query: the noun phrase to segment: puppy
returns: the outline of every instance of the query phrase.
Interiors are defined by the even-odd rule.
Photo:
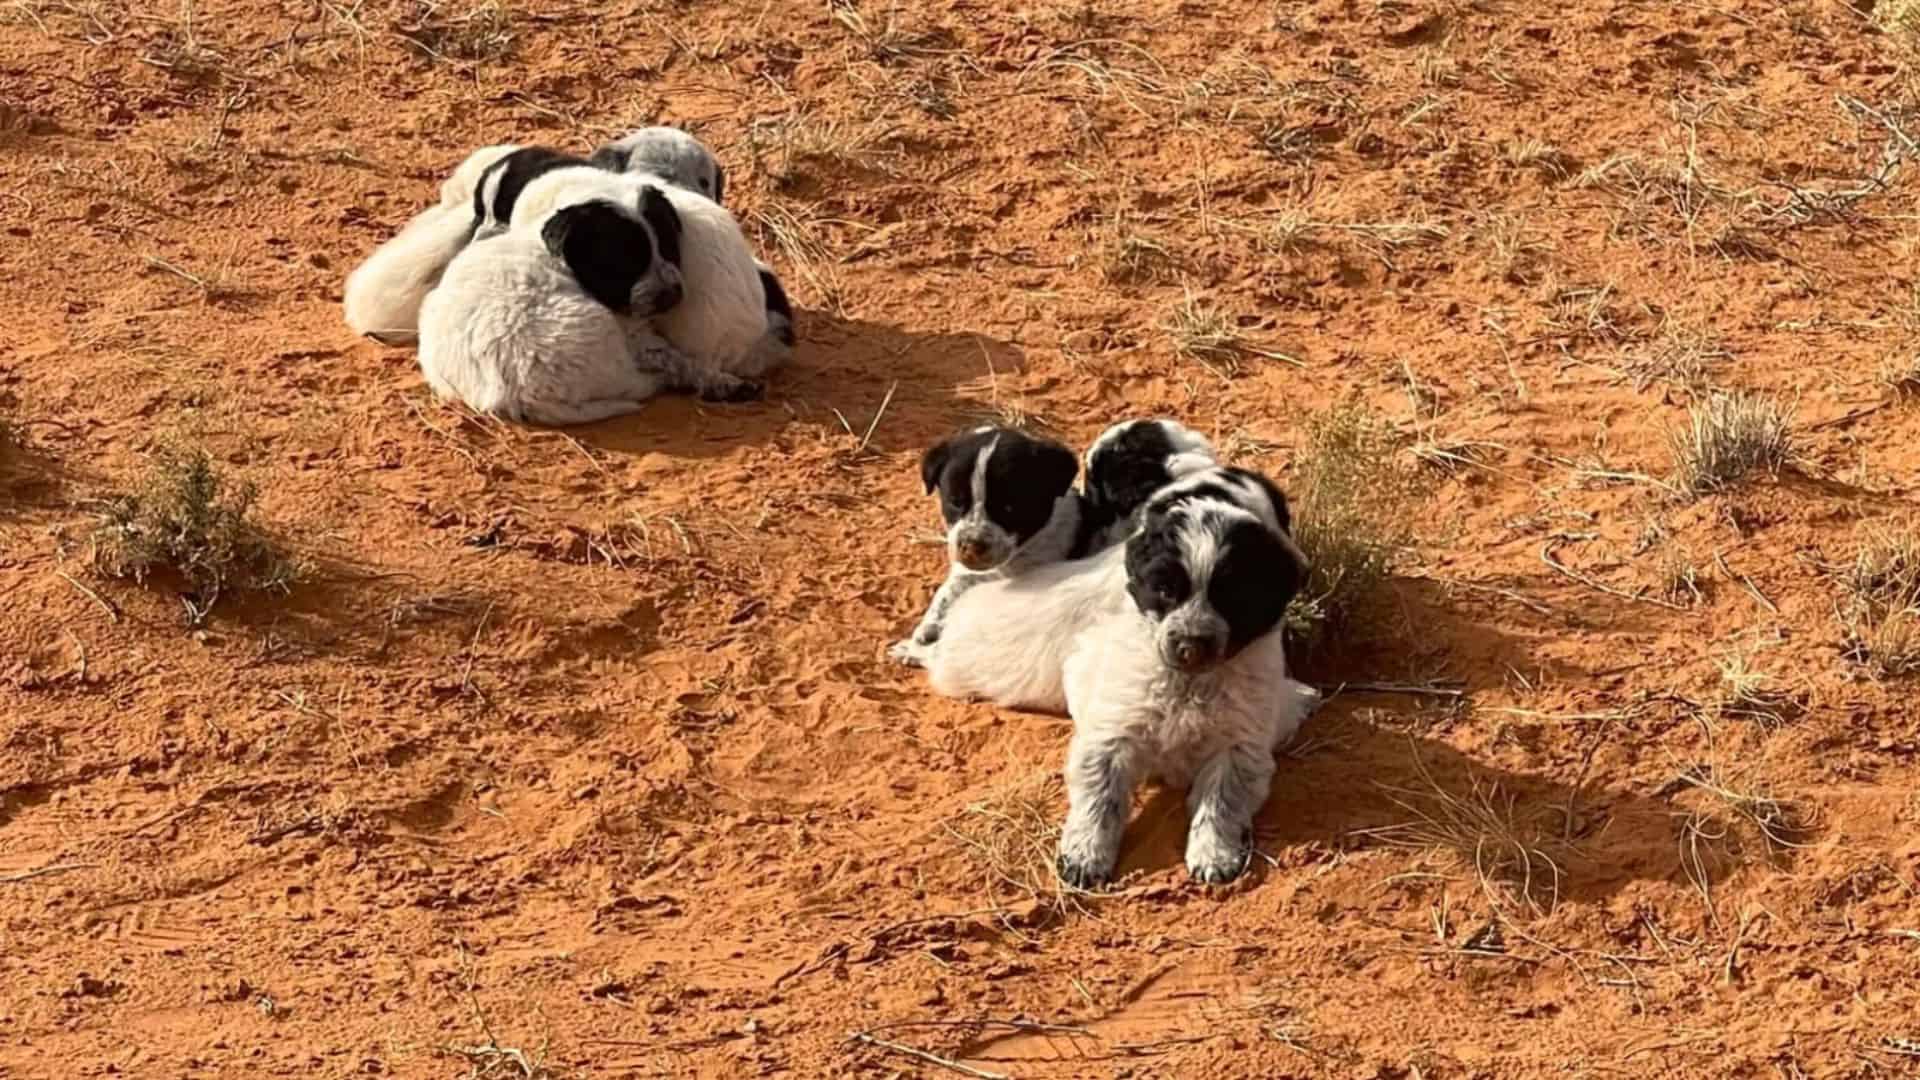
[[[501,236],[472,244],[453,259],[442,280],[422,305],[420,363],[428,382],[442,398],[458,398],[478,411],[520,422],[552,426],[587,423],[633,412],[668,384],[658,370],[671,365],[669,344],[644,334],[645,319],[672,309],[683,299],[682,273],[674,261],[671,209],[658,189],[645,187],[633,201],[585,199],[558,206],[533,219],[517,214],[520,223]]]
[[[701,141],[682,129],[669,126],[654,126],[637,130],[596,150],[589,159],[595,166],[616,172],[639,172],[655,176],[724,205],[725,174],[717,159]]]
[[[674,386],[716,401],[747,401],[761,394],[760,377],[791,355],[768,322],[766,297],[750,247],[731,214],[709,199],[645,174],[618,174],[590,166],[560,168],[541,175],[521,192],[514,211],[516,223],[524,215],[537,218],[556,207],[595,198],[631,203],[641,189],[658,193],[648,212],[675,220],[680,240],[675,257],[685,279],[685,301],[653,319],[654,330],[676,347],[676,360],[660,373]]]
[[[392,346],[416,340],[421,303],[440,280],[447,265],[469,243],[475,224],[472,208],[483,177],[503,160],[519,152],[521,148],[510,144],[487,147],[473,153],[442,183],[439,202],[414,217],[399,233],[382,245],[346,279],[343,295],[345,320],[356,333]]]
[[[890,649],[890,655],[905,664],[924,664],[941,636],[949,609],[974,586],[1064,560],[1079,559],[1123,541],[1136,525],[1135,512],[1154,489],[1182,474],[1215,463],[1207,440],[1174,421],[1141,419],[1113,425],[1097,439],[1087,453],[1087,489],[1084,495],[1071,488],[1078,467],[1064,446],[991,425],[956,435],[929,449],[922,459],[922,477],[929,494],[939,489],[951,561],[948,575],[913,634]],[[934,688],[960,696],[984,696],[1010,706],[1063,708],[1057,692],[1040,701],[1009,701],[963,674],[976,670],[975,647],[993,651],[993,641],[972,641],[970,632],[943,665]],[[979,606],[988,611],[1001,601],[997,595]]]
[[[590,160],[594,165],[617,172],[635,172],[656,176],[681,188],[709,197],[715,204],[724,205],[725,172],[712,152],[698,139],[681,129],[667,125],[639,129],[596,150]],[[796,324],[789,298],[773,270],[764,261],[754,259],[765,298],[765,310],[772,339],[790,349],[797,342]]]
[[[1062,674],[1074,731],[1064,768],[1070,806],[1059,844],[1059,873],[1073,887],[1090,888],[1112,880],[1135,783],[1148,778],[1188,788],[1189,828],[1185,859],[1191,876],[1202,883],[1224,883],[1242,874],[1250,858],[1252,820],[1269,792],[1276,748],[1288,741],[1318,702],[1318,693],[1288,676],[1282,614],[1307,577],[1308,565],[1292,540],[1285,499],[1264,476],[1221,467],[1192,474],[1155,492],[1144,509],[1142,528],[1124,546],[1119,577],[1127,603],[1106,605],[1073,641]]]
[[[1085,542],[1082,529],[1083,499],[1072,489],[1080,467],[1075,455],[1064,445],[1007,427],[987,425],[956,434],[929,448],[921,458],[921,475],[927,494],[939,493],[941,514],[947,526],[948,574],[912,635],[890,647],[890,655],[906,664],[924,664],[928,650],[940,640],[946,612],[956,599],[977,584],[1076,556],[1076,548]]]

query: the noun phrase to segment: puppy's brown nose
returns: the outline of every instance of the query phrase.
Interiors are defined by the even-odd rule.
[[[984,544],[969,541],[960,543],[957,547],[957,554],[961,562],[971,568],[975,568],[987,560],[988,552]]]

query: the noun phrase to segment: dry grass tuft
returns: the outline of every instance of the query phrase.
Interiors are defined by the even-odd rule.
[[[1731,487],[1759,470],[1774,476],[1792,460],[1791,410],[1762,395],[1735,391],[1715,393],[1689,409],[1687,427],[1669,435],[1675,461],[1674,490],[1693,499]]]
[[[1102,277],[1107,284],[1128,285],[1147,284],[1163,280],[1178,268],[1178,259],[1131,215],[1123,211],[1110,216],[1105,222],[1097,239]]]
[[[482,62],[502,59],[512,52],[517,38],[513,11],[504,0],[481,0],[460,11],[451,10],[446,0],[410,0],[408,16],[401,19],[397,35],[436,61]]]
[[[1730,356],[1717,332],[1706,324],[1667,319],[1653,339],[1629,353],[1624,369],[1633,377],[1635,390],[1644,390],[1654,383],[1661,381],[1696,393],[1704,388],[1711,370]]]
[[[1037,902],[1049,910],[1064,911],[1076,905],[1075,890],[1058,877],[1056,862],[1064,793],[1057,770],[1044,770],[1000,788],[968,806],[942,826],[985,875],[985,888],[996,907]]]
[[[1805,696],[1782,687],[1777,676],[1755,665],[1750,652],[1736,651],[1722,656],[1717,662],[1721,676],[1720,715],[1753,722],[1767,729],[1780,728],[1804,715],[1807,705]]]
[[[283,553],[251,516],[257,489],[228,480],[205,450],[169,445],[156,452],[151,467],[135,491],[109,499],[92,536],[94,568],[106,577],[144,583],[156,573],[175,573],[191,590],[184,598],[189,625],[199,625],[223,595],[243,591],[286,593],[300,578],[303,568],[297,560]]]
[[[1198,298],[1188,289],[1181,302],[1171,309],[1162,321],[1162,329],[1167,333],[1177,355],[1197,362],[1224,379],[1240,375],[1249,358],[1264,358],[1298,365],[1299,361],[1286,354],[1256,348],[1247,341],[1234,317],[1224,310]]]
[[[1853,561],[1841,569],[1838,578],[1841,594],[1836,613],[1843,630],[1843,655],[1864,666],[1877,675],[1891,677],[1920,673],[1920,535],[1902,526],[1869,533],[1856,551]]]
[[[1345,629],[1353,616],[1376,603],[1395,564],[1411,550],[1414,540],[1413,513],[1425,490],[1419,474],[1399,457],[1397,436],[1387,424],[1359,406],[1349,405],[1318,416],[1309,423],[1295,487],[1294,538],[1311,564],[1309,579],[1289,610],[1287,628],[1298,646],[1312,648]]]
[[[1559,860],[1565,856],[1562,842],[1516,818],[1516,798],[1495,783],[1474,775],[1466,793],[1451,791],[1439,782],[1415,750],[1413,756],[1419,787],[1381,786],[1391,800],[1412,817],[1406,822],[1365,831],[1360,835],[1407,851],[1452,851],[1472,866],[1486,899],[1499,906],[1522,905],[1533,915],[1549,914],[1558,902],[1563,873]]]
[[[1679,814],[1678,842],[1682,869],[1711,911],[1714,884],[1741,865],[1758,862],[1774,865],[1792,850],[1804,847],[1819,830],[1820,818],[1815,808],[1795,800],[1780,797],[1735,771],[1710,761],[1680,771],[1668,788],[1705,796]]]

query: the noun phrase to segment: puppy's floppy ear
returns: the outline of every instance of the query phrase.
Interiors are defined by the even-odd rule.
[[[596,167],[615,172],[624,172],[629,164],[631,154],[629,150],[617,145],[610,144],[595,151],[588,160]]]
[[[714,182],[713,201],[717,204],[724,205],[725,172],[723,167],[716,163],[714,167]]]
[[[1079,472],[1079,458],[1070,448],[1051,440],[1037,439],[1036,443],[1035,466],[1047,489],[1063,494],[1070,490]]]
[[[1283,492],[1270,480],[1260,473],[1248,471],[1247,476],[1262,488],[1271,502],[1279,525],[1282,530],[1291,534],[1291,517],[1289,505]]]
[[[938,485],[941,474],[945,469],[954,449],[955,438],[949,437],[929,448],[924,452],[921,461],[921,474],[925,488],[925,493],[931,494]]]
[[[647,229],[607,200],[595,200],[562,208],[551,215],[542,226],[542,240],[550,254],[563,262],[584,290],[612,311],[625,312],[630,308],[632,287],[651,265],[653,252]]]
[[[669,197],[659,188],[650,184],[642,188],[639,207],[641,217],[653,233],[660,258],[678,267],[682,265],[681,248],[682,227],[681,220]]]

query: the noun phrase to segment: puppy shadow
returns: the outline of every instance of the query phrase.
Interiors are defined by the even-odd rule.
[[[745,404],[711,404],[686,395],[663,395],[632,416],[567,430],[582,443],[613,454],[663,454],[683,458],[716,457],[744,445],[777,444],[789,427],[797,423],[836,435],[849,445],[885,451],[924,447],[966,421],[983,421],[988,413],[985,403],[970,403],[960,392],[966,384],[1023,371],[1026,357],[1017,346],[980,333],[923,331],[886,323],[836,317],[822,312],[799,312],[799,339],[790,362],[767,375],[765,398]]]

